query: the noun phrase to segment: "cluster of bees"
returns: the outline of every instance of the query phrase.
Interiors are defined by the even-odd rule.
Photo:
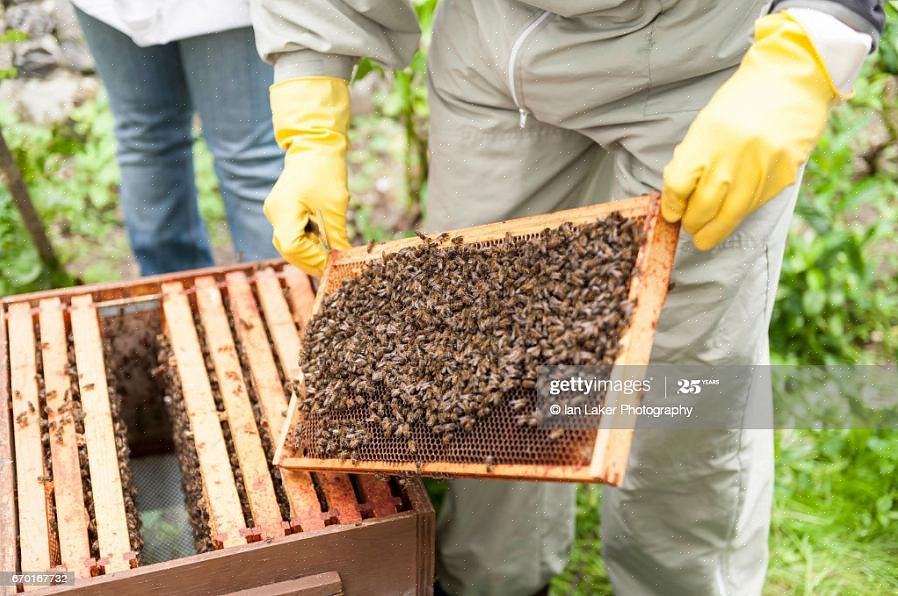
[[[598,222],[578,225],[568,224],[527,237],[507,237],[497,242],[465,244],[458,236],[449,240],[446,235],[385,255],[327,296],[303,337],[302,356],[304,395],[298,406],[306,415],[293,434],[297,448],[314,457],[371,459],[364,449],[380,436],[405,449],[410,459],[426,459],[432,450],[451,443],[460,433],[466,433],[499,408],[511,408],[518,426],[537,427],[543,416],[534,401],[538,367],[557,364],[592,365],[612,364],[632,307],[628,299],[630,281],[643,235],[642,221],[613,214]]]
[[[158,348],[157,359],[158,365],[152,371],[153,376],[158,379],[164,389],[163,404],[172,425],[172,436],[176,454],[182,473],[182,487],[188,506],[189,520],[193,531],[194,545],[198,553],[214,550],[209,523],[209,516],[204,496],[201,476],[192,471],[199,469],[199,459],[194,442],[194,437],[184,401],[175,355],[165,334],[160,334],[156,337]]]

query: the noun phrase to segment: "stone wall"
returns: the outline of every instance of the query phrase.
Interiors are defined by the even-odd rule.
[[[0,16],[0,25],[3,31],[19,31],[28,36],[25,40],[0,44],[0,69],[16,68],[16,78],[0,81],[0,101],[22,118],[32,122],[47,123],[65,118],[72,107],[94,96],[98,88],[92,59],[84,43],[73,8],[67,0],[3,0]]]

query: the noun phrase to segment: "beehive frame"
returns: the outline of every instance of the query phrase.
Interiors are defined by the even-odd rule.
[[[628,296],[634,305],[629,324],[623,333],[612,374],[633,377],[649,360],[656,325],[667,292],[680,228],[663,220],[660,214],[660,197],[656,192],[643,196],[453,231],[445,241],[461,236],[463,244],[485,243],[502,240],[508,237],[532,235],[568,222],[576,224],[594,222],[614,213],[630,218],[643,218],[644,240],[638,254]],[[466,463],[443,461],[404,462],[310,457],[298,452],[290,442],[291,429],[303,418],[297,403],[305,396],[301,374],[296,393],[291,397],[288,418],[290,424],[284,427],[275,456],[275,463],[286,469],[403,473],[442,476],[485,477],[526,480],[596,482],[620,485],[623,480],[636,417],[619,414],[603,418],[597,431],[590,461],[581,465],[544,465],[497,463]],[[358,247],[332,253],[318,289],[312,313],[317,314],[326,295],[335,290],[343,279],[359,274],[368,262],[422,243],[421,238],[409,238],[366,247]],[[638,400],[640,396],[611,392],[606,397],[606,405],[617,405]]]
[[[39,571],[64,570],[75,572],[76,584],[41,591],[122,595],[150,590],[175,591],[190,587],[221,593],[318,574],[327,576],[298,583],[311,586],[310,593],[337,580],[342,589],[388,594],[398,585],[414,593],[430,593],[433,574],[433,511],[419,482],[406,482],[399,495],[392,485],[369,475],[353,477],[342,473],[317,474],[314,481],[308,472],[282,471],[283,484],[289,503],[290,519],[282,520],[249,397],[251,384],[273,441],[283,425],[287,404],[278,368],[289,378],[298,373],[299,330],[307,323],[315,297],[310,279],[294,268],[275,260],[246,265],[218,267],[125,282],[65,289],[3,298],[0,306],[0,571]],[[102,313],[147,308],[158,308],[176,365],[197,450],[214,551],[161,563],[138,566],[138,557],[129,547],[111,427],[102,341]],[[61,427],[68,432],[59,443],[51,440],[53,484],[40,481],[45,474],[37,408],[32,412],[27,403],[37,404],[38,383],[44,384],[47,405],[63,396],[71,379],[64,369],[69,332],[73,337],[85,428],[100,559],[90,557],[78,453],[71,424]],[[246,527],[210,386],[212,374],[218,380],[255,527]],[[207,371],[199,336],[203,334],[215,371]],[[235,349],[242,345],[250,372],[245,379]],[[227,318],[223,296],[237,324],[233,334]],[[0,594],[14,593],[16,588],[0,587]],[[47,418],[52,421],[56,407],[48,407]]]

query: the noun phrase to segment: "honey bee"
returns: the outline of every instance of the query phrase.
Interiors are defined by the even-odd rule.
[[[525,399],[517,399],[511,401],[509,405],[510,405],[513,411],[519,411],[523,409],[527,406],[529,400]]]

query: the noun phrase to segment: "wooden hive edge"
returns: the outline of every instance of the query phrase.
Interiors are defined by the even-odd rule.
[[[38,595],[71,594],[90,596],[127,596],[151,593],[229,593],[237,590],[262,586],[320,572],[339,570],[348,593],[392,596],[400,585],[402,593],[425,595],[431,593],[433,582],[433,542],[421,545],[420,538],[433,535],[432,508],[406,511],[384,518],[371,518],[352,525],[332,525],[317,530],[293,534],[270,542],[255,542],[138,567],[130,570],[77,581],[72,585],[47,588],[39,591]]]
[[[435,512],[427,491],[420,479],[416,478],[406,484],[406,491],[413,511],[417,512],[418,548],[418,560],[416,564],[418,578],[419,594],[432,594],[432,589],[435,573]]]
[[[55,297],[66,299],[83,294],[90,294],[98,307],[107,306],[106,302],[118,300],[136,300],[161,297],[163,283],[174,281],[189,282],[193,279],[205,275],[212,275],[218,278],[231,271],[242,271],[252,274],[256,269],[268,266],[282,269],[288,264],[280,258],[262,261],[232,265],[224,265],[144,277],[134,280],[109,282],[105,283],[76,286],[14,295],[0,298],[0,304],[8,304],[20,302],[29,302],[35,308],[41,299]]]
[[[10,377],[5,312],[5,306],[0,303],[0,570],[18,570],[18,557],[16,544],[18,531],[18,521],[13,453]],[[17,592],[14,586],[0,586],[0,595],[11,596]]]
[[[403,474],[433,476],[485,477],[485,478],[548,482],[588,482],[595,481],[595,477],[591,475],[589,466],[557,466],[514,464],[496,464],[432,462],[422,462],[419,467],[416,463],[369,460],[353,463],[349,460],[286,456],[281,459],[280,466],[287,469],[300,469],[318,471],[332,471],[366,473]]]

